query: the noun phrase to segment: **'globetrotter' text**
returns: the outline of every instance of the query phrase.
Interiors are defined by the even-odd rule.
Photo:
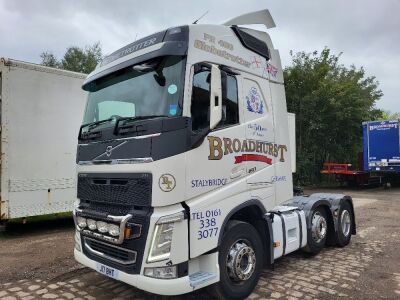
[[[223,138],[208,136],[207,138],[209,142],[209,150],[210,150],[208,158],[210,160],[220,160],[225,155],[236,153],[250,153],[252,152],[278,157],[280,162],[285,162],[285,154],[287,151],[287,145],[280,145],[272,143],[267,143],[262,141],[254,140],[243,140],[227,138]]]

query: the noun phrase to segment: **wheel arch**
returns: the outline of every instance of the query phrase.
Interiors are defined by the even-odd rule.
[[[221,245],[222,239],[226,229],[229,221],[234,220],[242,221],[250,224],[255,227],[261,238],[263,244],[265,261],[267,265],[273,265],[273,233],[272,226],[270,218],[265,215],[267,211],[260,201],[256,199],[251,199],[234,208],[228,213],[223,222],[221,226],[220,234],[218,240],[218,247]]]

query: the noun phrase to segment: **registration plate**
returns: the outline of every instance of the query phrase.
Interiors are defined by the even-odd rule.
[[[118,278],[118,270],[115,269],[105,265],[99,263],[98,262],[96,266],[97,272],[98,272],[109,277],[116,279]]]

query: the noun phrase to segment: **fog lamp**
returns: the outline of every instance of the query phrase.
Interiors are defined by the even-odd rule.
[[[160,267],[150,268],[145,268],[144,271],[144,275],[148,277],[156,278],[161,279],[172,279],[177,278],[177,266],[175,265],[173,266]]]

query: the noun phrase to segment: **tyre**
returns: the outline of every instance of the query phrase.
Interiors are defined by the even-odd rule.
[[[338,217],[338,227],[337,240],[337,244],[339,247],[343,247],[349,244],[351,237],[353,229],[353,216],[351,207],[349,203],[348,202],[344,202],[341,206]]]
[[[311,218],[311,227],[307,231],[307,246],[302,249],[305,251],[313,255],[317,254],[324,248],[326,241],[328,233],[328,222],[326,212],[323,207],[318,207],[313,210]]]
[[[243,299],[250,295],[257,284],[263,267],[263,246],[259,235],[256,229],[250,224],[240,221],[229,221],[220,246],[219,255],[220,281],[209,288],[209,292],[215,297],[219,299]]]

